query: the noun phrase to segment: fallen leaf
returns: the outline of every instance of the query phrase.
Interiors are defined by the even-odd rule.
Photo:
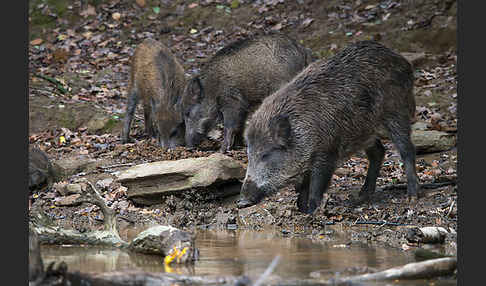
[[[159,14],[160,12],[160,7],[153,7],[153,9],[154,13]]]
[[[231,6],[229,6],[233,9],[235,9],[239,7],[239,0],[234,0],[231,2]]]
[[[270,29],[275,31],[277,31],[282,29],[282,25],[283,24],[279,23],[275,25]]]
[[[309,25],[315,20],[311,18],[307,18],[302,22],[302,26],[305,28],[309,26]]]
[[[145,0],[136,0],[136,4],[141,7],[143,7],[141,8],[145,7],[146,3]]]
[[[112,14],[112,18],[117,21],[121,18],[121,14],[117,12],[116,12]]]
[[[43,40],[39,38],[33,40],[29,43],[32,45],[38,45],[42,44]]]
[[[91,15],[92,16],[97,16],[96,11],[94,6],[88,4],[88,7],[84,10],[79,13],[79,14],[85,18]]]

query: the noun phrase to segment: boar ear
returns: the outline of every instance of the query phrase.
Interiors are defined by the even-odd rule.
[[[275,143],[283,147],[285,147],[289,145],[291,141],[291,127],[288,115],[284,114],[280,114],[273,118],[271,122],[270,127],[273,134],[273,138]]]
[[[199,102],[202,100],[203,96],[203,88],[199,77],[197,76],[192,79],[190,83],[190,88],[192,100],[195,102]]]

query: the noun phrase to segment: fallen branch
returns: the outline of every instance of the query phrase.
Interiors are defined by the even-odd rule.
[[[55,226],[50,226],[42,223],[42,213],[39,213],[34,218],[31,222],[33,229],[38,235],[41,242],[46,242],[50,244],[78,244],[101,245],[121,247],[127,247],[128,243],[122,240],[119,235],[116,225],[116,219],[114,211],[108,207],[106,205],[99,192],[92,183],[85,179],[84,179],[90,187],[85,194],[74,201],[73,204],[84,203],[84,202],[93,204],[99,207],[102,211],[104,228],[102,231],[94,231],[82,233],[75,230],[65,229]]]
[[[330,283],[336,283],[332,285],[341,285],[345,283],[354,282],[389,280],[405,280],[424,279],[448,275],[452,274],[456,269],[457,265],[457,261],[456,256],[429,260],[421,262],[411,263],[401,266],[378,272],[349,277],[345,278],[331,279]]]
[[[457,179],[455,178],[447,181],[441,182],[428,183],[420,184],[420,188],[423,189],[434,189],[444,187],[444,186],[455,185],[457,184]],[[401,189],[405,190],[407,189],[407,185],[408,184],[405,183],[401,184],[394,184],[385,186],[380,189],[383,191]]]
[[[118,164],[107,166],[101,166],[97,168],[102,169],[103,169],[103,170],[115,168],[121,167],[132,166],[136,164],[134,163],[121,163],[123,164]]]

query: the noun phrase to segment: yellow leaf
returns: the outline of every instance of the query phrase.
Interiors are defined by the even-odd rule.
[[[66,143],[66,140],[64,136],[60,136],[59,140],[61,145]]]

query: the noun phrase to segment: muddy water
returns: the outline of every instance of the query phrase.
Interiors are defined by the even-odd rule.
[[[198,231],[196,238],[196,244],[200,251],[200,260],[190,267],[183,266],[167,267],[162,264],[163,258],[156,256],[138,254],[120,250],[107,248],[81,247],[42,246],[41,252],[46,266],[50,261],[65,261],[71,271],[92,272],[101,272],[131,270],[137,270],[151,272],[170,272],[189,275],[245,275],[253,279],[258,278],[266,269],[274,257],[280,256],[279,262],[272,274],[281,278],[298,279],[307,279],[320,274],[320,278],[327,279],[333,277],[334,273],[345,270],[350,267],[367,267],[381,270],[401,265],[415,261],[412,255],[395,249],[373,248],[361,243],[349,243],[349,240],[334,237],[330,242],[326,237],[316,240],[305,238],[289,238],[272,232],[218,231]],[[431,281],[415,281],[411,283],[393,282],[392,285],[430,285]],[[435,280],[433,285],[456,285],[455,280]],[[133,239],[131,232],[126,239]],[[370,284],[371,285],[388,285],[384,284]]]

